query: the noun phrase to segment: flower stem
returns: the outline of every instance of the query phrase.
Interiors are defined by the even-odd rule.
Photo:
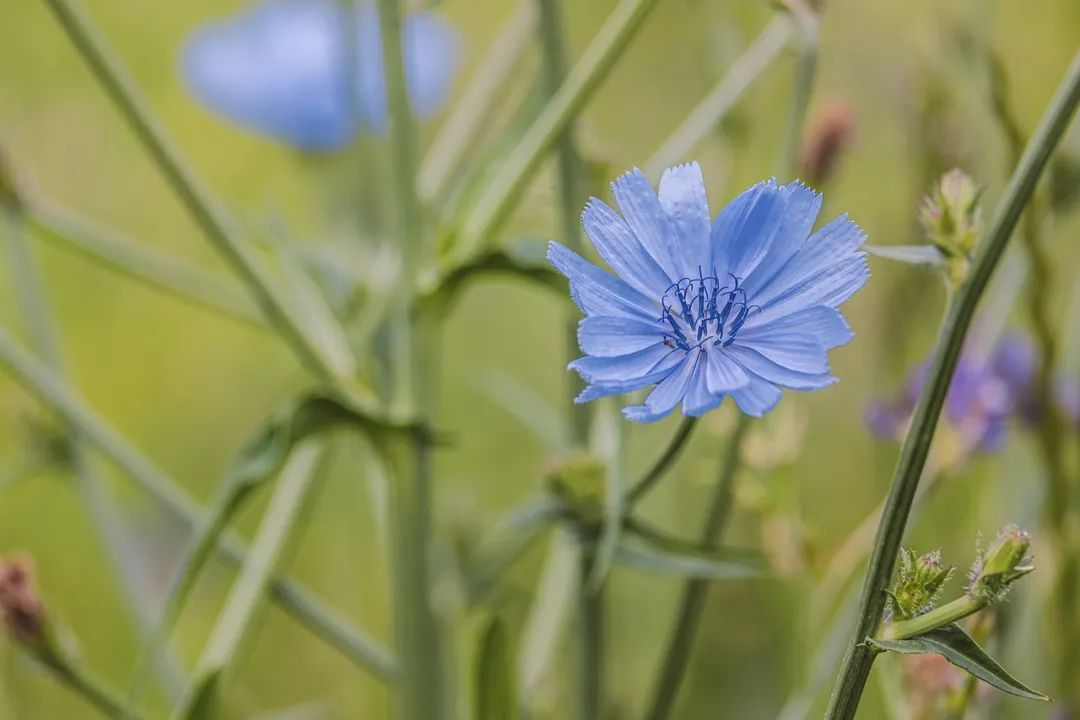
[[[401,256],[401,285],[409,290],[409,300],[396,304],[391,322],[393,364],[391,403],[401,413],[429,418],[434,404],[432,373],[426,359],[434,356],[431,348],[418,347],[419,342],[433,341],[433,333],[418,327],[412,301],[421,265],[427,256],[421,203],[417,191],[417,144],[415,124],[409,98],[403,58],[402,18],[399,0],[379,0],[378,9],[390,124],[390,142],[393,161],[392,174],[395,229]],[[403,679],[398,691],[398,711],[402,720],[438,720],[448,716],[450,706],[444,675],[441,630],[434,612],[429,561],[431,543],[432,505],[432,457],[428,439],[417,437],[411,440],[410,461],[401,464],[397,480],[396,505],[398,534],[394,553],[395,571],[395,626]]]
[[[817,71],[818,41],[820,19],[817,13],[806,4],[805,0],[786,0],[784,3],[792,13],[802,32],[802,42],[796,70],[785,138],[782,148],[781,164],[782,174],[785,182],[794,179],[798,169],[798,157],[803,130]]]
[[[689,439],[697,423],[698,418],[685,416],[667,447],[654,464],[628,492],[626,496],[627,504],[631,506],[640,501],[655,485],[663,476],[679,455]]]
[[[122,704],[118,695],[113,691],[88,674],[71,659],[58,657],[51,654],[47,656],[35,656],[52,674],[56,679],[81,696],[89,703],[99,710],[102,715],[109,718],[122,718]],[[139,715],[127,715],[128,720],[139,720]]]
[[[960,620],[988,606],[988,600],[965,594],[959,598],[914,618],[889,622],[882,625],[877,635],[880,640],[899,640],[908,639]]]
[[[902,449],[864,582],[856,624],[827,713],[829,720],[849,720],[854,717],[876,653],[864,643],[865,639],[873,635],[881,619],[886,599],[885,590],[891,576],[920,476],[928,455],[935,429],[966,334],[979,300],[993,272],[1051,154],[1068,125],[1080,99],[1080,57],[1078,53],[1009,181],[993,221],[964,280],[950,303],[943,329],[934,352],[925,388],[919,399],[912,424]]]
[[[150,460],[92,410],[57,377],[19,346],[6,332],[0,329],[0,365],[26,390],[78,430],[84,441],[97,449],[133,480],[174,518],[190,530],[203,525],[207,519],[207,512],[170,476]],[[278,604],[311,632],[355,663],[380,678],[389,680],[397,675],[397,662],[393,656],[365,633],[349,624],[338,614],[324,605],[307,590],[291,580],[276,578],[271,589]],[[248,550],[235,534],[227,533],[219,546],[222,556],[236,565],[241,563]]]
[[[373,406],[371,394],[354,380],[355,363],[342,330],[331,317],[323,318],[323,325],[336,331],[318,341],[311,336],[287,295],[281,291],[267,266],[235,230],[231,219],[188,166],[134,82],[77,0],[46,0],[54,15],[157,166],[164,177],[202,231],[245,283],[265,316],[311,371],[361,407]]]
[[[684,586],[677,615],[669,637],[667,647],[646,718],[650,720],[663,720],[669,716],[688,664],[693,643],[704,607],[708,586],[708,580],[691,579]],[[699,538],[703,549],[716,549],[730,513],[734,492],[734,482],[738,471],[742,441],[749,426],[749,417],[741,414],[729,440],[722,466]]]
[[[128,525],[97,470],[77,427],[69,421],[64,421],[64,433],[78,487],[92,523],[101,539],[119,584],[128,610],[133,613],[138,636],[144,641],[152,635],[153,620],[148,611],[150,604],[147,590],[133,571],[132,554],[138,546],[131,542]],[[20,205],[2,208],[6,227],[8,254],[24,320],[32,336],[35,349],[44,364],[60,377],[64,377],[64,361],[46,292],[41,282],[39,268],[25,234],[25,218]],[[153,655],[154,666],[167,693],[179,692],[182,674],[164,651]]]
[[[578,588],[579,598],[579,673],[580,691],[576,720],[592,720],[603,717],[603,669],[604,663],[603,640],[603,609],[604,587],[590,587],[597,545],[594,539],[587,539],[582,541],[581,564]]]
[[[622,0],[596,34],[555,94],[527,131],[490,183],[473,210],[464,220],[452,264],[456,264],[468,258],[480,244],[490,242],[493,234],[507,218],[518,198],[539,168],[542,161],[574,118],[581,112],[641,27],[649,13],[657,4],[659,0]]]

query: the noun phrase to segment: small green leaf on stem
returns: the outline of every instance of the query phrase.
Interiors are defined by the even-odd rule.
[[[926,265],[937,267],[944,265],[945,258],[941,251],[934,245],[889,245],[885,246],[865,245],[864,249],[872,255],[913,265]]]
[[[917,637],[901,640],[880,640],[867,638],[866,643],[878,649],[907,654],[935,653],[941,655],[951,663],[1004,692],[1024,698],[1046,701],[1050,700],[1047,696],[1032,689],[1019,682],[982,649],[964,630],[954,623],[930,631]]]
[[[621,565],[649,572],[692,578],[723,580],[757,577],[762,574],[761,568],[747,559],[732,559],[717,557],[716,553],[698,552],[676,552],[623,537],[616,550],[615,562]]]

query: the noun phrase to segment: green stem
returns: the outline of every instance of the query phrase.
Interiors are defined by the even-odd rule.
[[[92,410],[59,379],[18,345],[6,332],[0,329],[0,365],[31,394],[76,428],[85,442],[94,446],[130,477],[166,511],[190,530],[207,522],[207,512],[171,477],[142,454]],[[357,664],[383,679],[393,679],[397,672],[396,661],[390,653],[361,631],[351,626],[339,615],[322,604],[307,590],[292,581],[280,578],[275,580],[272,589],[277,602],[318,637]],[[242,561],[248,549],[234,533],[223,536],[219,549],[224,557],[235,564]]]
[[[792,96],[781,159],[782,176],[785,182],[794,179],[798,169],[798,159],[803,130],[817,72],[818,40],[820,19],[816,13],[807,6],[804,0],[788,0],[787,4],[802,32],[802,45],[795,73]]]
[[[653,465],[631,489],[626,493],[626,501],[629,506],[633,506],[647,494],[664,475],[680,454],[690,437],[697,423],[698,418],[685,416],[665,450]]]
[[[430,561],[432,512],[432,457],[428,440],[417,437],[411,442],[411,459],[397,478],[395,569],[395,627],[403,678],[398,693],[398,711],[402,720],[439,720],[448,716],[450,703],[444,675],[441,630],[433,608]],[[390,142],[393,159],[392,177],[396,235],[401,254],[401,282],[411,297],[417,286],[419,268],[428,255],[422,223],[422,210],[417,191],[417,145],[415,125],[407,89],[403,59],[401,7],[398,0],[380,0],[378,6],[390,121]],[[434,384],[428,362],[432,348],[417,347],[419,343],[433,340],[432,333],[418,329],[411,299],[395,305],[396,315],[390,318],[391,352],[394,365],[391,401],[398,411],[427,419],[432,414]]]
[[[242,288],[233,282],[206,271],[181,259],[139,244],[112,231],[97,227],[50,202],[35,200],[27,209],[27,225],[39,236],[65,250],[75,252],[107,269],[125,276],[154,290],[167,293],[178,299],[258,327],[265,327],[265,321]]]
[[[1050,156],[1068,125],[1080,99],[1080,57],[1078,53],[1011,178],[995,216],[964,281],[960,285],[949,307],[942,333],[936,346],[924,390],[920,397],[912,424],[902,449],[864,582],[857,620],[827,714],[829,720],[854,718],[875,654],[863,641],[873,635],[881,619],[886,599],[885,590],[890,579],[922,470],[927,458],[935,429],[966,334],[979,300],[994,270]]]
[[[507,218],[517,200],[539,168],[543,160],[573,119],[581,112],[629,44],[659,0],[622,0],[600,29],[557,91],[527,131],[490,183],[470,214],[465,218],[451,264],[458,264],[469,257],[479,245],[491,242],[493,234]]]
[[[604,632],[603,627],[604,587],[590,587],[596,555],[596,538],[582,538],[581,564],[578,588],[579,622],[579,695],[577,707],[577,720],[594,720],[603,717]]]
[[[650,720],[663,720],[670,715],[689,661],[691,651],[703,611],[709,584],[707,580],[691,579],[684,586],[677,615],[669,637],[667,647],[646,717]],[[734,495],[734,484],[739,466],[742,441],[749,426],[749,416],[741,415],[729,441],[721,470],[706,517],[701,529],[700,540],[703,549],[714,550],[719,547],[724,527],[729,516]]]
[[[937,608],[911,619],[894,621],[882,624],[876,636],[880,639],[890,641],[908,639],[960,620],[986,607],[988,603],[985,599],[966,594],[938,608]]]
[[[145,640],[152,634],[153,619],[148,612],[150,599],[133,571],[129,556],[134,546],[130,539],[127,525],[97,471],[77,428],[70,422],[64,421],[64,433],[78,486],[92,523],[103,542],[104,548],[120,585],[127,608],[133,614],[138,635]],[[31,333],[36,351],[43,363],[60,377],[64,377],[64,360],[46,294],[32,250],[24,233],[24,216],[20,206],[3,208],[3,214],[7,222],[7,242],[14,283],[17,287],[23,319]],[[164,652],[153,655],[154,665],[167,692],[178,691],[181,674]]]
[[[198,662],[184,699],[172,714],[178,720],[194,720],[200,716],[191,714],[207,684],[214,683],[213,692],[219,692],[224,678],[233,668],[240,652],[255,626],[254,620],[262,607],[273,575],[283,563],[282,559],[303,523],[297,523],[314,494],[315,481],[321,474],[316,469],[325,449],[324,445],[313,440],[303,443],[294,450],[280,474],[279,482],[236,580]]]
[[[97,79],[101,84],[196,223],[248,287],[263,313],[302,360],[315,374],[361,406],[370,406],[373,401],[354,381],[355,364],[343,332],[334,322],[335,335],[324,337],[322,345],[309,335],[286,295],[282,293],[265,263],[239,235],[224,210],[205,188],[185,162],[135,83],[77,0],[45,0]]]
[[[122,718],[122,703],[116,693],[88,674],[71,660],[50,655],[51,656],[37,658],[52,674],[56,679],[81,696],[104,716],[110,718]],[[138,720],[138,716],[128,716],[130,720]]]
[[[773,20],[750,46],[735,60],[726,74],[690,113],[679,127],[662,144],[645,165],[647,175],[655,176],[681,160],[705,137],[711,133],[758,77],[768,68],[790,41],[794,33],[794,25],[790,17],[782,16]]]

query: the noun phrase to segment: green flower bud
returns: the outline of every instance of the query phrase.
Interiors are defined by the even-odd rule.
[[[898,577],[889,591],[890,603],[893,613],[900,619],[910,619],[931,610],[941,590],[955,570],[955,567],[942,565],[939,550],[917,556],[912,550],[901,549],[900,564]]]
[[[583,451],[577,451],[565,457],[560,458],[549,464],[545,473],[546,482],[549,490],[566,504],[567,508],[586,524],[599,523],[603,517],[605,485],[605,467],[602,461],[591,454]]]
[[[1031,541],[1030,535],[1014,525],[1009,525],[999,532],[995,539],[985,551],[979,553],[970,573],[968,593],[989,602],[998,602],[1005,597],[1011,584],[1017,579],[1034,570],[1029,553]]]
[[[979,204],[980,190],[971,178],[959,169],[954,169],[944,175],[933,188],[929,196],[925,198],[920,213],[922,223],[930,240],[945,256],[947,269],[954,280],[962,280],[978,237],[980,209]]]

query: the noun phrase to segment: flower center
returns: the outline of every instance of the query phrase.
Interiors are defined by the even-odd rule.
[[[729,273],[732,283],[722,285],[714,270],[712,275],[704,276],[700,268],[697,278],[683,278],[668,287],[662,299],[663,314],[660,319],[668,324],[670,330],[663,335],[664,345],[688,351],[696,347],[701,348],[707,342],[712,341],[715,345],[730,346],[751,312],[760,308],[748,304],[745,290],[740,287],[741,279]]]

